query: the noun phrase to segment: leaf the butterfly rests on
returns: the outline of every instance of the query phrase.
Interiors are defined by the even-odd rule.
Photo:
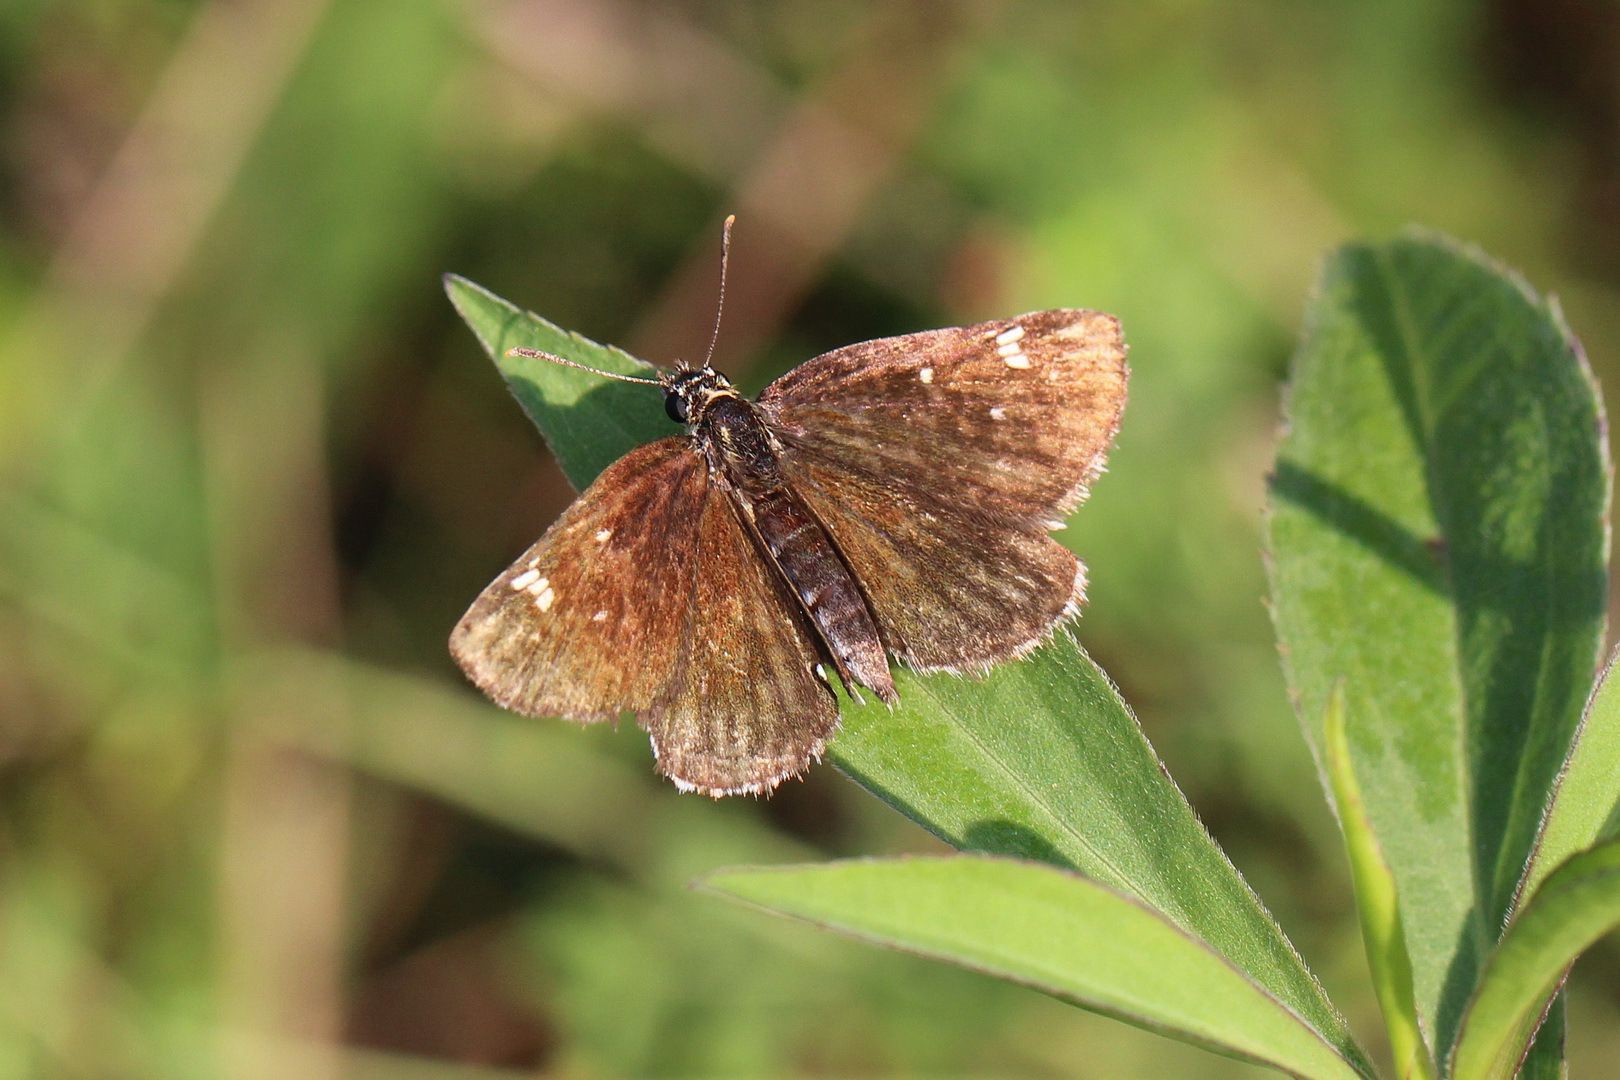
[[[640,447],[603,473],[536,545],[482,593],[452,635],[452,650],[473,681],[505,708],[590,722],[632,713],[651,736],[661,769],[683,788],[717,795],[767,791],[817,758],[838,722],[830,672],[888,702],[896,699],[885,651],[922,670],[981,671],[1033,649],[1084,599],[1080,561],[1049,536],[1099,472],[1123,408],[1127,373],[1118,322],[1096,311],[1059,310],[853,345],[807,361],[748,403],[712,368],[683,368],[660,375],[666,410],[688,423],[688,433]]]

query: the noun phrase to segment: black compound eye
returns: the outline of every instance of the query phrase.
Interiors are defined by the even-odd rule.
[[[688,412],[686,402],[680,394],[672,390],[665,393],[664,400],[664,406],[667,414],[674,422],[685,424],[688,419]]]

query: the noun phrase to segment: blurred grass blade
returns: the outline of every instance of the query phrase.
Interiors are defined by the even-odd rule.
[[[1290,381],[1288,425],[1272,486],[1271,536],[1273,609],[1296,707],[1320,763],[1323,759],[1322,723],[1335,680],[1345,679],[1349,747],[1371,822],[1395,876],[1420,1013],[1430,1021],[1438,1053],[1450,1045],[1485,952],[1499,935],[1590,687],[1599,649],[1606,592],[1608,467],[1600,407],[1589,370],[1556,309],[1486,258],[1430,234],[1411,231],[1386,244],[1346,246],[1327,262]]]
[[[1620,775],[1620,679],[1615,678],[1619,651],[1609,661],[1588,704],[1543,826],[1535,854],[1520,891],[1528,897],[1551,871],[1577,852],[1620,834],[1620,787],[1615,778]]]
[[[692,876],[723,861],[799,861],[810,853],[755,816],[730,813],[709,799],[665,800],[646,761],[628,762],[618,753],[628,742],[644,753],[645,742],[639,732],[614,733],[603,727],[584,739],[572,725],[537,723],[501,710],[435,678],[384,669],[333,653],[278,648],[244,657],[234,666],[235,694],[253,707],[241,717],[270,738],[431,795],[498,824],[645,883],[656,880],[682,889]]]
[[[1398,1077],[1402,1080],[1431,1080],[1436,1075],[1431,1054],[1423,1038],[1416,1011],[1410,959],[1401,925],[1398,896],[1394,879],[1368,819],[1350,754],[1344,719],[1343,685],[1335,688],[1324,723],[1326,760],[1352,873],[1354,890],[1369,966],[1387,1030]]]
[[[429,794],[520,833],[540,837],[556,847],[615,865],[636,865],[648,861],[644,829],[649,785],[645,772],[618,761],[561,725],[533,724],[439,680],[383,669],[332,653],[286,649],[255,654],[238,661],[235,672],[237,697],[252,704],[251,720],[277,740]]]
[[[1211,839],[1167,774],[1108,678],[1065,631],[1026,661],[1000,665],[982,680],[895,672],[903,703],[898,709],[844,702],[842,731],[828,749],[832,760],[879,796],[957,847],[1041,859],[1080,871],[1143,900],[1242,968],[1361,1067],[1370,1069],[1345,1024],[1266,910]],[[670,432],[654,392],[556,365],[504,356],[504,349],[523,343],[616,371],[642,371],[633,359],[563,332],[460,279],[450,278],[450,293],[552,445],[578,488],[638,443]]]
[[[601,470],[634,447],[680,430],[665,416],[657,388],[624,383],[541,359],[507,356],[508,349],[520,346],[543,350],[598,369],[642,377],[657,377],[657,369],[623,352],[561,329],[457,275],[445,274],[444,285],[452,302],[496,364],[515,397],[544,438],[575,491],[582,491]]]
[[[707,877],[704,884],[724,894],[878,944],[942,960],[1033,987],[1105,1014],[1232,1056],[1277,1067],[1298,1077],[1351,1080],[1359,1074],[1317,1031],[1212,950],[1136,900],[1084,877],[1040,864],[983,856],[848,861],[801,867],[726,870]]]
[[[1487,962],[1477,991],[1463,1020],[1451,1070],[1451,1080],[1512,1080],[1532,1034],[1575,959],[1602,936],[1620,927],[1620,841],[1612,841],[1576,855],[1550,874],[1518,915]]]

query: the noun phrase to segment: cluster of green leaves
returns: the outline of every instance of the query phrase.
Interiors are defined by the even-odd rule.
[[[1620,703],[1605,679],[1586,707],[1601,640],[1606,583],[1609,470],[1597,389],[1557,310],[1487,260],[1438,238],[1411,232],[1386,245],[1347,247],[1328,263],[1295,364],[1287,433],[1274,477],[1271,531],[1273,602],[1292,692],[1346,838],[1368,954],[1400,1077],[1557,1076],[1562,1064],[1562,1014],[1555,998],[1572,960],[1620,919]],[[847,705],[833,760],[868,789],[957,848],[961,854],[721,871],[706,878],[709,889],[856,937],[989,973],[1198,1045],[1308,1078],[1375,1077],[1376,1070],[1287,938],[1194,815],[1110,681],[1066,631],[1034,656],[975,681],[900,673],[902,708]],[[640,361],[565,332],[456,277],[448,292],[580,488],[622,452],[669,429],[650,402],[626,409],[625,387],[557,364],[505,356],[511,346],[538,347],[606,370],[646,374]]]

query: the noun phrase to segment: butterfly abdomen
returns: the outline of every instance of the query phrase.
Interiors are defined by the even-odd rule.
[[[750,404],[738,397],[712,403],[695,432],[711,468],[722,475],[745,526],[795,596],[845,680],[865,686],[887,703],[897,700],[885,651],[873,615],[855,579],[822,523],[783,479],[767,432]]]

